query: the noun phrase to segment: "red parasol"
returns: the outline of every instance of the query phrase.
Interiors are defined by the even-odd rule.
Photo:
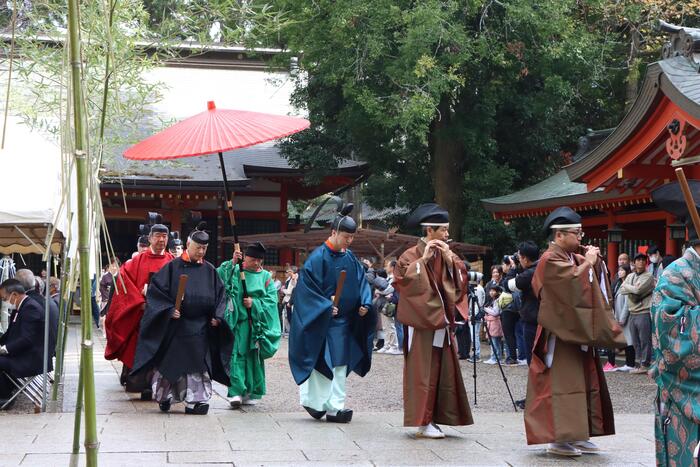
[[[235,149],[243,148],[291,135],[309,127],[311,123],[307,119],[237,110],[217,109],[213,101],[208,101],[206,111],[184,120],[128,148],[124,153],[125,158],[139,160],[161,160],[212,154],[218,153],[221,167],[225,194],[236,250],[240,249],[234,213],[223,158],[223,152]]]
[[[142,160],[161,160],[212,154],[247,147],[288,136],[308,128],[310,124],[307,119],[237,110],[217,109],[213,101],[208,101],[208,110],[186,119],[136,144],[125,151],[124,155],[127,159]]]

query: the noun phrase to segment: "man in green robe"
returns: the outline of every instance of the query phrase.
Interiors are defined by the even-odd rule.
[[[281,335],[277,306],[277,292],[272,275],[261,267],[266,249],[261,243],[257,242],[246,249],[242,265],[244,271],[241,275],[239,263],[242,253],[235,250],[232,260],[223,263],[217,270],[224,284],[229,299],[226,312],[224,316],[234,335],[234,344],[230,364],[230,384],[228,390],[228,397],[231,408],[237,409],[244,405],[254,405],[266,393],[264,360],[273,356],[278,348]],[[245,293],[241,279],[242,274],[245,281]]]
[[[649,374],[655,381],[658,387],[655,409],[656,466],[666,467],[696,466],[700,444],[700,241],[692,222],[688,222],[688,246],[683,256],[664,269],[653,294],[651,311],[652,323],[653,360]],[[677,183],[669,183],[653,191],[651,197],[658,207],[679,217],[688,219],[689,215],[680,187]],[[691,180],[690,185],[696,205],[700,199],[700,182]]]

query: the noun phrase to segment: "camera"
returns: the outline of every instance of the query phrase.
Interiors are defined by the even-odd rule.
[[[469,282],[481,282],[483,278],[483,274],[479,272],[471,271],[467,271],[467,275]]]
[[[516,266],[520,264],[519,259],[517,253],[515,253],[511,255],[504,255],[502,259],[502,263],[505,264],[509,264],[514,265]]]

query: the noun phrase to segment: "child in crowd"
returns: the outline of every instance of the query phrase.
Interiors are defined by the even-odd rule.
[[[492,300],[491,305],[484,307],[486,325],[491,338],[491,343],[492,353],[489,359],[484,362],[486,364],[495,364],[503,359],[503,330],[501,322],[501,314],[503,309],[511,303],[513,299],[511,294],[504,292],[500,284],[489,288],[489,294]]]

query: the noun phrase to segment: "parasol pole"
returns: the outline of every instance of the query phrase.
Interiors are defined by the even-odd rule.
[[[683,169],[681,167],[674,169],[679,182],[684,198],[686,204],[696,232],[700,233],[700,217],[697,210],[695,202]]]
[[[229,190],[227,176],[224,163],[223,154],[220,150],[218,153],[223,179],[224,191],[229,219],[234,239],[234,247],[235,251],[241,251],[240,246],[237,228],[232,202],[232,198]],[[248,297],[245,276],[242,266],[242,257],[238,262],[240,278],[242,286],[243,298]],[[250,316],[249,317],[249,322],[251,321]],[[248,310],[249,315],[250,315],[250,310]]]

